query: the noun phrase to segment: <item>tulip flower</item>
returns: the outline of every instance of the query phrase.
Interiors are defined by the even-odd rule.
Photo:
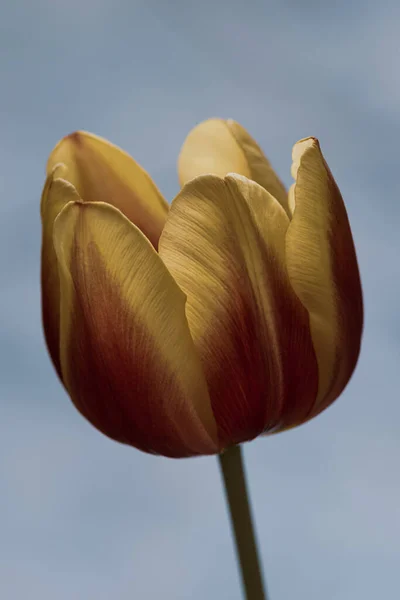
[[[182,148],[178,169],[182,189],[169,206],[148,174],[131,157],[107,141],[83,131],[64,137],[51,153],[41,207],[43,230],[42,259],[42,300],[45,337],[54,366],[75,406],[93,425],[109,437],[148,452],[174,457],[221,453],[225,449],[264,434],[279,432],[305,423],[329,406],[341,393],[351,377],[359,355],[363,315],[360,279],[351,231],[342,197],[315,138],[303,139],[294,145],[292,175],[295,181],[288,194],[261,150],[250,136],[237,122],[212,119],[197,126],[189,135]]]

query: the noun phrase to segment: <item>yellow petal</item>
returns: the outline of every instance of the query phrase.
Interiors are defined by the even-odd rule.
[[[223,177],[229,173],[237,173],[257,182],[273,195],[281,204],[287,213],[288,211],[287,194],[285,188],[260,148],[243,127],[233,120],[211,119],[201,123],[191,131],[185,141],[180,154],[178,164],[178,172],[181,185],[200,175],[207,174],[213,174]]]
[[[156,248],[163,227],[168,213],[168,205],[149,175],[129,155],[119,148],[106,140],[86,132],[78,131],[62,139],[53,150],[48,161],[48,172],[57,163],[64,163],[67,167],[66,177],[76,188],[82,199],[86,202],[106,202],[118,208],[133,223],[138,226]]]
[[[222,446],[251,439],[263,431],[275,431],[304,421],[314,403],[318,385],[316,361],[309,328],[308,314],[295,295],[287,277],[285,265],[285,234],[290,221],[278,201],[259,185],[243,177],[229,176],[223,179],[211,175],[199,177],[188,183],[173,202],[167,222],[160,239],[160,255],[187,297],[187,317],[192,335],[202,360]]]
[[[333,401],[341,392],[347,383],[355,367],[359,353],[363,319],[362,295],[356,255],[346,211],[340,192],[323,157],[317,139],[307,138],[294,145],[292,173],[296,180],[292,194],[293,216],[287,235],[287,263],[289,276],[296,293],[310,315],[310,324],[319,367],[319,390],[313,413],[317,414]]]
[[[67,205],[57,218],[54,229],[54,244],[60,268],[61,300],[61,363],[64,382],[75,405],[96,427],[112,438],[150,452],[171,456],[183,456],[218,452],[216,429],[203,372],[190,335],[185,314],[185,297],[144,235],[115,208],[105,203],[74,203]]]
[[[60,292],[59,287],[58,265],[53,243],[53,233],[54,221],[65,205],[71,201],[79,200],[79,196],[71,184],[62,179],[65,169],[62,165],[56,165],[47,178],[42,195],[41,206],[42,230],[41,271],[42,305],[42,315],[45,337],[48,349],[58,375],[61,377],[59,350]]]

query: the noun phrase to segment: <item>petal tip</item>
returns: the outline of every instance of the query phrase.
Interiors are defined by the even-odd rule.
[[[60,143],[65,142],[71,142],[77,146],[81,146],[83,141],[84,133],[83,131],[77,130],[63,137]]]
[[[320,145],[318,139],[314,137],[310,136],[310,137],[303,138],[294,144],[292,151],[292,161],[291,174],[294,179],[297,179],[297,174],[301,159],[304,155],[309,149],[316,148],[320,151]]]
[[[319,142],[317,138],[313,136],[309,136],[301,139],[295,143],[293,147],[292,156],[296,155],[297,154],[303,153],[310,148],[315,146],[319,147]]]
[[[57,143],[51,153],[51,156],[54,156],[56,152],[63,146],[69,145],[78,148],[83,148],[85,138],[92,137],[94,136],[85,131],[81,130],[77,130],[62,137]]]

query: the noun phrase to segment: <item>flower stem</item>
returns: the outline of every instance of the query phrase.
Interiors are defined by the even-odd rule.
[[[243,588],[246,600],[268,600],[264,588],[251,513],[246,484],[242,454],[240,446],[234,446],[229,448],[219,456],[219,462],[224,482],[226,498],[230,513],[232,529],[235,537],[237,558],[240,565]]]

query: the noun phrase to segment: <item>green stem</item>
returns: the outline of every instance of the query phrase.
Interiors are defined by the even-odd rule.
[[[230,513],[232,529],[235,537],[237,557],[240,565],[243,587],[246,600],[268,600],[264,589],[254,530],[248,496],[241,450],[240,446],[233,446],[218,456],[225,487],[226,498]]]

